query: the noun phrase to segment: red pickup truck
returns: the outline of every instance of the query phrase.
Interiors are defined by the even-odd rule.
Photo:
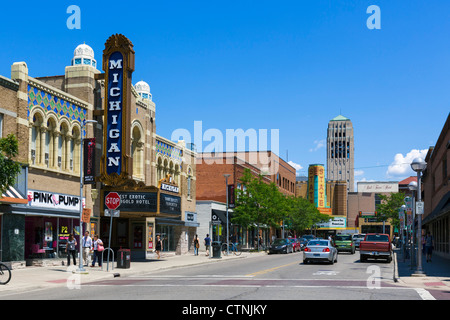
[[[389,264],[392,260],[392,247],[389,235],[385,234],[367,233],[363,241],[360,242],[360,262],[365,262],[368,258],[377,259],[386,259]]]

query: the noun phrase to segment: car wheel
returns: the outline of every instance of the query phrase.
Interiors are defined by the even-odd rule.
[[[304,259],[303,262],[303,264],[307,264],[310,262],[306,259]]]
[[[338,257],[337,253],[334,261],[336,263],[337,263]]]

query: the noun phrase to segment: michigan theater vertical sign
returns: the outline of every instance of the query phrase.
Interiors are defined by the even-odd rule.
[[[123,184],[132,177],[132,163],[130,155],[131,152],[130,123],[132,72],[134,71],[135,55],[131,41],[121,34],[114,34],[106,41],[103,53],[103,69],[105,72],[105,102],[104,106],[103,147],[101,166],[101,181],[105,184],[111,186],[119,186]]]

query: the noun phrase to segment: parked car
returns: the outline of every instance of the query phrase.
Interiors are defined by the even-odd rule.
[[[287,238],[292,242],[293,246],[293,252],[296,252],[301,251],[301,246],[300,241],[296,238]]]
[[[314,235],[310,234],[306,235],[303,235],[302,238],[307,239],[305,240],[309,241],[316,238]]]
[[[309,241],[303,253],[303,263],[306,264],[309,262],[328,262],[332,264],[336,263],[338,254],[336,248],[333,246],[331,241],[323,239],[319,240],[315,239],[310,241]]]
[[[304,238],[300,238],[299,241],[301,246],[301,250],[305,250],[304,249],[306,246],[308,242],[308,239]]]
[[[269,254],[276,253],[292,253],[293,251],[293,246],[292,242],[288,239],[286,239],[278,238],[274,240],[269,249]]]
[[[365,233],[363,234],[353,234],[353,236],[352,237],[356,248],[359,248],[360,242],[361,241],[364,239],[366,234]]]
[[[337,234],[335,237],[334,241],[334,245],[338,252],[349,252],[354,255],[356,249],[354,243],[352,239],[352,235],[350,234]]]
[[[364,240],[360,242],[360,262],[365,262],[368,258],[377,259],[386,259],[389,264],[392,260],[392,246],[390,240],[389,234],[383,234],[367,233]]]

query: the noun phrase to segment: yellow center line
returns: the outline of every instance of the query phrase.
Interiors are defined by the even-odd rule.
[[[265,274],[276,270],[281,268],[289,266],[294,264],[298,264],[299,262],[298,261],[284,265],[279,266],[272,268],[259,271],[249,274],[245,275],[248,276],[253,276]]]

